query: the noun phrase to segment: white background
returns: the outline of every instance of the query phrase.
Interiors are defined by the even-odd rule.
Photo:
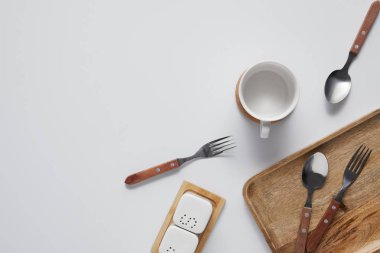
[[[249,178],[288,155],[307,146],[362,116],[380,107],[380,20],[376,22],[362,51],[351,67],[350,72],[353,82],[352,93],[343,104],[331,108],[325,100],[323,90],[325,79],[331,71],[342,66],[371,1],[367,0],[280,1],[248,0],[221,1],[146,0],[137,1],[123,0],[12,1],[0,0],[0,252],[12,253],[17,252],[117,252],[140,253],[149,252],[164,219],[184,179],[226,198],[226,205],[204,249],[204,253],[257,252],[270,252],[266,242],[243,200],[242,187]],[[234,97],[235,83],[244,69],[265,60],[278,61],[292,70],[301,88],[299,104],[292,116],[274,126],[269,140],[259,140],[257,125],[245,119],[238,111]],[[233,135],[239,147],[224,157],[196,161],[176,172],[131,189],[124,186],[124,179],[128,174],[174,158],[189,155],[206,142],[229,134]]]

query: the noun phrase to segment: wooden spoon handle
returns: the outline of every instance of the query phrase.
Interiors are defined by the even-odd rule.
[[[353,44],[351,48],[350,52],[356,55],[358,54],[366,39],[369,33],[371,28],[375,21],[379,13],[380,9],[380,1],[376,0],[378,1],[373,2],[369,9],[367,14],[361,27]]]
[[[328,228],[341,205],[342,204],[334,199],[330,202],[329,206],[320,220],[316,228],[309,236],[307,242],[306,248],[307,252],[314,252],[317,247],[323,236],[328,229]]]
[[[164,173],[177,168],[180,166],[178,159],[175,159],[162,164],[161,164],[145,170],[136,173],[128,176],[125,180],[125,184],[132,185],[148,179],[153,177]]]
[[[305,251],[305,249],[309,227],[311,216],[312,209],[308,207],[304,207],[301,214],[301,220],[298,232],[298,235],[296,243],[296,248],[295,252],[298,253],[304,253]]]

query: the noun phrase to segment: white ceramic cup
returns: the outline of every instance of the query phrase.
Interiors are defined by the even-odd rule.
[[[290,70],[281,64],[274,62],[262,62],[247,69],[241,77],[236,89],[236,96],[239,107],[248,117],[255,121],[260,121],[260,138],[269,138],[271,122],[279,121],[288,116],[296,107],[299,97],[299,88],[295,79],[295,78]]]

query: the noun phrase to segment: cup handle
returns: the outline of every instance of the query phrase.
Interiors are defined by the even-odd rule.
[[[267,138],[269,137],[270,129],[271,122],[269,121],[260,121],[260,137],[263,138]]]

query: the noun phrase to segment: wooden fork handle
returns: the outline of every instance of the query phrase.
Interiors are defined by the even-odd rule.
[[[376,0],[378,1],[373,2],[369,9],[367,14],[360,29],[354,42],[351,48],[350,52],[356,55],[358,54],[366,39],[368,35],[370,30],[374,23],[379,13],[380,9],[380,1]]]
[[[136,173],[128,176],[125,180],[125,184],[132,185],[148,179],[153,177],[159,175],[177,168],[180,166],[178,159],[175,159],[162,164],[161,164],[145,170]]]
[[[296,243],[296,248],[295,252],[298,253],[304,253],[305,251],[305,249],[309,227],[311,216],[312,209],[308,207],[304,207],[301,214],[301,220],[298,232],[298,235]]]
[[[326,232],[327,231],[329,226],[332,222],[335,215],[342,204],[334,199],[333,199],[322,217],[319,222],[316,228],[308,237],[306,248],[306,252],[311,252],[315,251],[315,250],[319,244],[323,236]]]

